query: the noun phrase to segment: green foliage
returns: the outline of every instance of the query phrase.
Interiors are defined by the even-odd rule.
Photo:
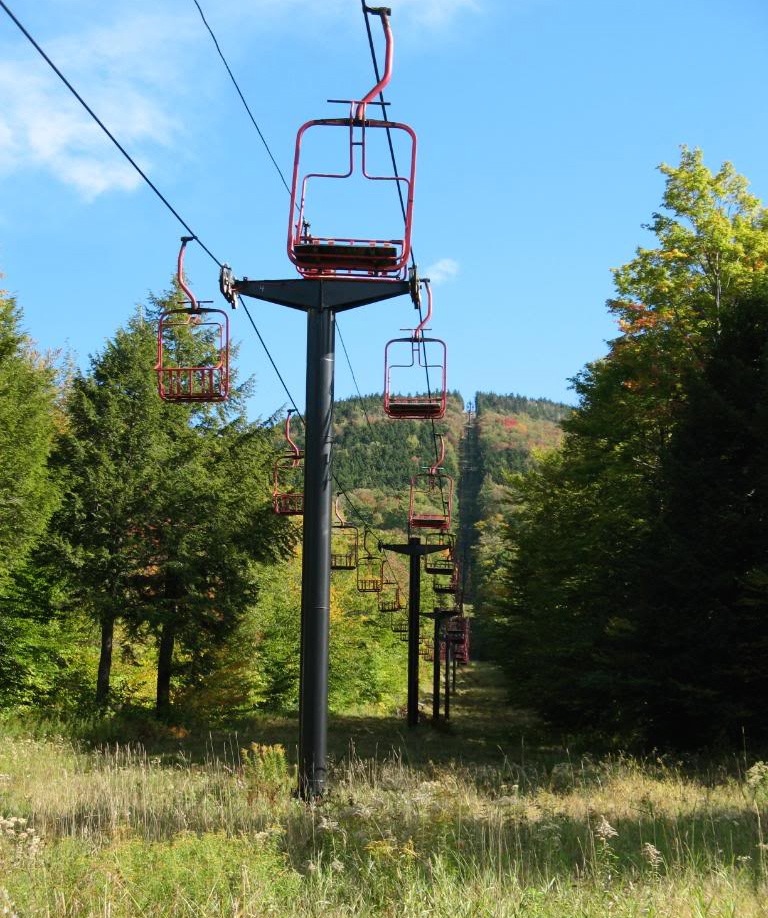
[[[274,802],[277,798],[288,797],[296,786],[296,770],[288,763],[284,747],[280,744],[266,745],[254,742],[241,750],[241,767],[249,801],[262,798]]]
[[[60,631],[51,609],[50,594],[53,587],[31,564],[30,555],[41,537],[58,500],[58,488],[47,467],[57,421],[55,378],[53,365],[35,352],[31,342],[21,329],[21,312],[13,298],[0,291],[0,702],[29,704],[50,692],[62,651],[57,647]]]
[[[20,708],[57,706],[61,709],[68,703],[79,706],[85,696],[89,673],[87,648],[94,637],[88,621],[75,613],[63,614],[63,594],[55,572],[38,551],[24,566],[15,570],[5,591],[0,598],[0,704]]]
[[[267,470],[272,458],[269,435],[237,413],[242,403],[238,395],[224,407],[163,402],[158,398],[153,368],[156,355],[156,325],[137,314],[92,361],[88,374],[76,374],[66,401],[67,422],[55,458],[65,484],[63,502],[53,521],[52,539],[72,603],[82,604],[103,631],[96,700],[108,701],[115,621],[122,620],[133,643],[154,637],[158,646],[157,708],[169,706],[171,677],[186,688],[199,682],[214,666],[216,651],[230,636],[259,590],[255,562],[284,558],[293,543],[292,530],[270,510]],[[155,302],[156,309],[178,304],[174,296]]]
[[[346,490],[371,489],[378,495],[406,493],[411,476],[436,461],[432,424],[416,421],[393,420],[384,416],[381,396],[368,396],[362,399],[343,400],[335,404],[334,462],[336,475]],[[457,476],[458,470],[456,448],[461,435],[463,420],[463,402],[458,394],[451,394],[445,420],[435,423],[436,432],[445,434],[446,458],[443,466],[447,474]]]
[[[537,456],[558,447],[562,437],[561,423],[574,410],[568,406],[543,399],[530,399],[517,395],[500,395],[478,392],[476,396],[476,421],[466,432],[464,467],[462,471],[463,541],[472,560],[470,591],[478,617],[476,634],[486,634],[486,643],[495,643],[498,635],[492,621],[495,612],[503,603],[508,586],[502,574],[509,560],[509,550],[505,538],[505,509],[509,501],[508,492],[510,475],[532,469]]]
[[[765,593],[759,590],[768,545],[763,534],[766,390],[766,262],[768,218],[729,163],[713,176],[703,164],[700,152],[683,149],[680,167],[661,166],[667,178],[663,213],[653,215],[658,248],[638,250],[635,260],[614,272],[619,297],[609,304],[622,329],[605,358],[587,366],[574,381],[581,405],[563,424],[565,436],[561,450],[515,480],[508,529],[507,587],[497,608],[507,636],[507,660],[518,700],[533,704],[555,725],[573,731],[597,730],[610,739],[698,746],[737,736],[742,727],[764,736],[760,699],[767,689],[757,659],[765,640]]]
[[[42,533],[57,500],[57,490],[49,475],[47,462],[55,431],[55,397],[54,372],[50,363],[35,352],[29,339],[20,328],[21,312],[13,298],[0,290],[0,458],[0,593],[7,585],[9,576],[16,567],[22,564]]]

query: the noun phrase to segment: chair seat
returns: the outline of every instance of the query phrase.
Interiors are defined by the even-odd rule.
[[[445,407],[442,396],[432,397],[406,397],[398,396],[389,398],[386,408],[386,414],[391,417],[399,419],[439,419],[443,417]]]
[[[297,265],[305,269],[313,269],[330,271],[340,270],[391,271],[397,269],[398,249],[395,245],[340,243],[334,242],[295,243],[293,250]]]

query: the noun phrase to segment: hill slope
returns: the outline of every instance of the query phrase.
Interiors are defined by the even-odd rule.
[[[468,598],[473,597],[473,563],[487,546],[488,534],[498,534],[505,475],[529,468],[534,452],[557,447],[561,436],[560,421],[569,414],[571,407],[543,399],[478,392],[473,403],[466,404],[460,393],[450,393],[445,419],[438,422],[392,420],[384,414],[380,394],[338,401],[335,407],[334,473],[337,483],[353,502],[340,501],[342,511],[350,522],[359,523],[362,516],[377,533],[406,533],[410,479],[435,461],[435,434],[444,436],[446,453],[442,468],[457,482],[453,529],[458,535],[459,553],[466,569]]]

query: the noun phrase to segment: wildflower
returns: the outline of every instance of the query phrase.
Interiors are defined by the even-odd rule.
[[[333,872],[340,873],[344,871],[344,865],[339,859],[335,858],[331,862],[330,867]]]
[[[660,851],[651,842],[645,842],[642,847],[642,852],[643,856],[653,870],[655,871],[659,869],[663,862],[663,857]]]
[[[601,815],[599,824],[595,830],[595,834],[606,844],[610,838],[617,837],[619,833],[617,831],[607,820],[605,816]]]

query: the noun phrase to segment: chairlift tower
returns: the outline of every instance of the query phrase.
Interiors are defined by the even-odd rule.
[[[392,69],[393,45],[388,8],[366,8],[366,12],[380,17],[386,42],[385,73],[361,100],[351,100],[348,117],[311,120],[300,127],[296,139],[289,214],[287,254],[301,278],[286,280],[236,280],[228,266],[221,268],[220,291],[233,305],[238,294],[304,311],[307,317],[307,351],[304,472],[298,794],[307,801],[323,795],[326,779],[331,551],[332,539],[332,444],[335,349],[335,314],[409,293],[417,303],[420,288],[414,269],[408,270],[415,179],[416,135],[408,125],[368,117],[367,107],[382,104],[374,101],[389,83]],[[337,209],[317,215],[320,233],[311,232],[309,216],[317,201],[314,191],[319,187],[338,189],[343,181],[356,176],[369,190],[388,182],[403,193],[403,228],[399,238],[349,232],[335,233],[325,222]],[[386,142],[395,134],[402,137],[410,159],[402,175],[380,173],[374,150],[376,139]],[[329,166],[314,163],[307,137],[319,133],[340,138],[341,162]],[[361,199],[358,212],[367,215],[366,202]]]
[[[222,286],[231,292],[303,311],[307,314],[306,391],[304,463],[303,536],[301,617],[299,741],[299,795],[309,801],[323,795],[326,779],[330,592],[333,481],[332,472],[332,448],[335,353],[335,318],[337,313],[410,293],[411,285],[408,281],[384,282],[376,280],[297,279],[281,280],[236,280],[225,272]]]

